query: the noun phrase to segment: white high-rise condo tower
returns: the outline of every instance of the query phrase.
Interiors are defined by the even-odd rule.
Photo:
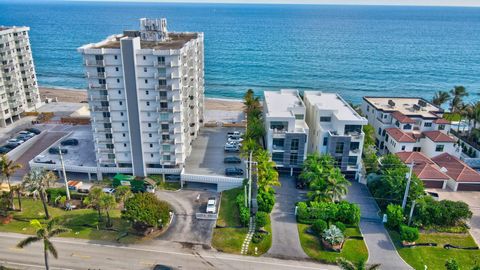
[[[5,127],[17,120],[20,119],[23,112],[35,110],[41,103],[37,83],[28,32],[30,27],[10,27],[0,26],[0,127]]]
[[[102,167],[131,167],[135,176],[145,176],[152,173],[158,173],[163,169],[180,168],[191,151],[191,143],[196,137],[200,126],[203,122],[204,86],[204,56],[203,33],[182,32],[184,33],[167,32],[166,19],[140,19],[140,31],[125,31],[121,34],[111,36],[101,42],[82,46],[77,50],[83,55],[88,85],[88,94],[98,165]]]

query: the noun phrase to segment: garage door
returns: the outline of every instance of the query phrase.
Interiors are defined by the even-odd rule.
[[[425,188],[442,188],[443,186],[444,181],[423,181]]]
[[[480,191],[480,183],[460,183],[459,182],[457,191]]]

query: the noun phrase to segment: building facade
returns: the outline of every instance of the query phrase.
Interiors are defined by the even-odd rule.
[[[290,89],[283,89],[279,91],[264,91],[264,117],[266,132],[266,142],[267,150],[272,154],[272,159],[276,164],[278,168],[290,169],[291,172],[300,168],[307,155],[307,150],[309,129],[305,122],[306,107],[299,95],[298,90]]]
[[[0,127],[5,127],[17,120],[21,118],[21,114],[25,112],[37,109],[41,104],[40,98],[29,38],[29,27],[8,27],[0,26]]]
[[[132,167],[134,176],[146,176],[152,168],[157,169],[180,168],[191,151],[191,143],[196,137],[199,129],[203,122],[204,98],[204,50],[203,33],[193,33],[189,32],[177,33],[167,31],[166,19],[140,19],[140,31],[126,31],[122,34],[111,36],[101,42],[82,46],[77,50],[83,55],[88,85],[88,94],[98,167]]]
[[[430,158],[446,152],[459,157],[461,151],[457,143],[456,139],[449,135],[450,126],[450,122],[442,118],[443,110],[423,99],[417,98],[389,97],[363,97],[362,111],[366,116],[370,125],[374,126],[377,147],[381,153],[416,152],[421,152]]]
[[[323,154],[330,154],[335,159],[336,163],[349,180],[358,178],[361,167],[361,159],[364,140],[364,134],[362,130],[362,126],[367,124],[367,120],[361,116],[344,100],[339,95],[332,93],[325,93],[318,91],[304,91],[304,100],[306,108],[306,120],[307,124],[310,129],[309,137],[308,152],[315,152]]]

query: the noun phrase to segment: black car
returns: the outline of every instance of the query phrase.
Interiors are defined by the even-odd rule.
[[[58,147],[51,147],[48,152],[51,154],[60,154],[60,151]],[[66,149],[61,149],[62,153],[63,154],[67,154],[68,152],[68,150]]]
[[[226,168],[225,171],[225,175],[230,176],[242,176],[244,173],[243,169],[235,167],[230,167],[232,168]]]
[[[32,133],[33,133],[37,135],[41,133],[41,130],[34,128],[29,128],[25,130]]]
[[[79,144],[79,141],[77,139],[71,138],[69,139],[63,140],[61,143],[62,146],[71,145],[71,146],[75,146]]]
[[[166,265],[160,265],[158,264],[154,266],[153,270],[173,270],[175,269],[171,267]]]
[[[224,163],[229,163],[236,164],[241,163],[241,159],[237,157],[233,156],[229,156],[224,158]]]
[[[3,147],[7,148],[11,150],[17,147],[18,146],[20,145],[16,143],[8,143],[3,146]]]
[[[0,154],[4,154],[8,153],[11,149],[3,146],[1,147],[0,148]]]

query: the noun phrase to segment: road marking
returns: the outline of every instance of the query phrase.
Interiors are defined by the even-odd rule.
[[[16,252],[25,252],[25,250],[17,247],[11,247],[8,249]]]
[[[29,267],[31,268],[32,267],[36,268],[45,269],[45,265],[38,265],[30,264],[20,263],[5,261],[0,261],[2,264],[13,265]],[[73,270],[75,269],[64,268],[50,267],[50,269],[68,270]]]
[[[196,257],[196,255],[190,253],[186,253],[170,251],[165,251],[143,248],[128,247],[122,246],[117,246],[105,244],[88,243],[82,242],[77,242],[55,239],[54,238],[53,242],[68,244],[76,245],[93,246],[104,247],[115,249],[119,249],[140,251],[156,253],[175,255],[181,256],[192,257]],[[296,265],[298,264],[292,264],[272,262],[268,262],[251,260],[242,258],[236,258],[226,255],[218,254],[216,255],[202,255],[203,258],[240,262],[258,264],[277,266],[286,267],[293,267],[296,269],[306,269],[325,270],[329,269],[319,267]],[[19,236],[7,234],[0,233],[0,236],[17,239],[23,239],[23,236]]]
[[[91,258],[91,256],[78,254],[73,253],[72,252],[71,257],[77,257],[85,259]]]

